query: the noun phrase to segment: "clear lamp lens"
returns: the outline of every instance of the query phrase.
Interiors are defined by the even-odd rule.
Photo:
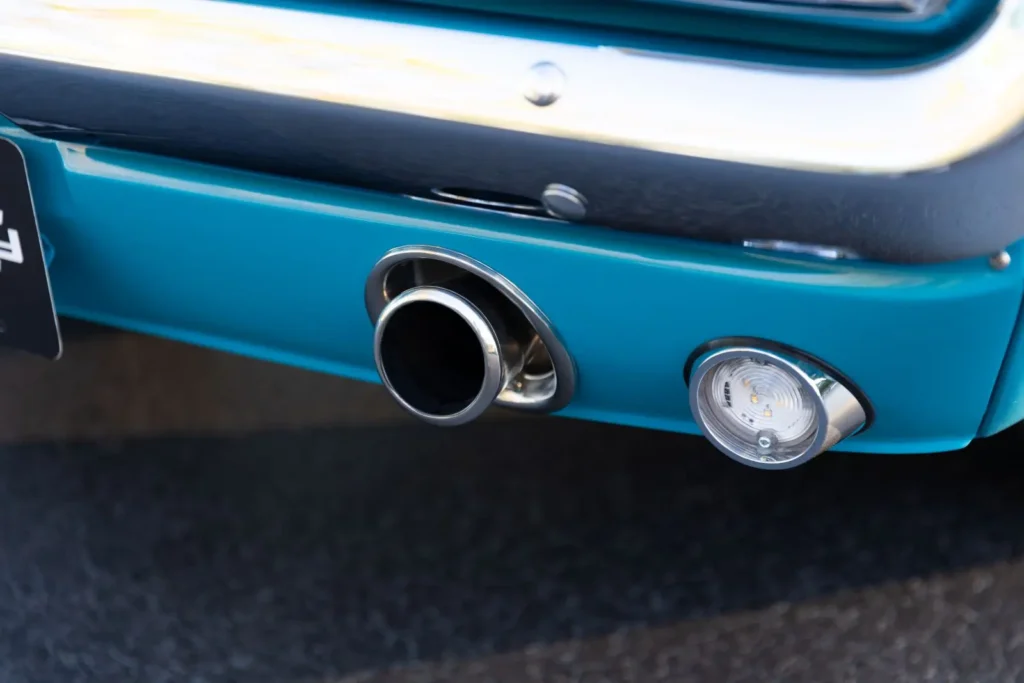
[[[817,364],[797,352],[773,352],[750,345],[725,348],[708,352],[700,358],[690,378],[690,406],[698,425],[717,448],[740,462],[767,469],[784,469],[804,463],[864,428],[868,417],[866,405],[852,391]]]
[[[802,456],[816,439],[818,420],[816,403],[801,382],[788,371],[768,362],[751,358],[737,358],[717,364],[703,377],[698,388],[698,409],[708,431],[735,455],[757,462],[781,464]]]

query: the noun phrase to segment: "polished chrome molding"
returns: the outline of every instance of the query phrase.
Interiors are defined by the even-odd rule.
[[[808,256],[825,260],[857,260],[861,258],[855,251],[846,248],[829,245],[812,244],[773,239],[754,239],[750,240],[744,240],[740,243],[745,248],[789,254]]]
[[[430,194],[447,204],[477,208],[498,212],[541,214],[544,210],[544,205],[539,201],[529,199],[531,198],[507,195],[491,192],[481,192],[468,189],[438,188],[431,188]]]
[[[443,248],[427,246],[407,246],[391,250],[374,266],[366,280],[364,299],[368,315],[379,332],[387,314],[403,296],[437,299],[437,290],[469,302],[469,307],[485,318],[492,327],[491,335],[498,339],[510,335],[517,338],[521,351],[502,352],[501,357],[488,364],[488,379],[496,368],[505,370],[497,395],[490,397],[496,405],[529,411],[547,413],[561,410],[571,401],[576,385],[576,373],[573,361],[550,321],[522,290],[495,270],[465,255]],[[479,331],[473,315],[455,310],[471,327],[489,359],[486,346],[487,333]],[[470,283],[459,282],[466,275],[484,284],[501,299],[497,301]],[[401,266],[411,267],[404,282],[395,283],[391,279]],[[375,357],[383,379],[388,384],[378,351],[380,338],[376,334]],[[521,321],[499,320],[506,313],[515,310]],[[469,420],[476,416],[479,402],[474,402]],[[518,353],[521,357],[518,363],[507,360]],[[462,424],[465,414],[456,421],[447,424]],[[507,349],[514,345],[504,342],[500,345]]]
[[[0,54],[353,106],[528,133],[772,167],[842,173],[894,174],[941,169],[998,142],[1024,121],[1024,0],[1003,0],[985,30],[956,54],[936,63],[899,71],[871,72],[793,69],[693,58],[663,58],[610,47],[596,47],[350,17],[331,13],[212,0],[6,0],[0,4]],[[555,101],[540,107],[552,97],[531,84],[530,71],[539,63],[564,75]]]
[[[767,349],[740,346],[714,349],[708,351],[696,359],[692,374],[689,378],[689,404],[695,421],[707,439],[720,451],[741,463],[763,469],[788,469],[802,464],[833,447],[844,439],[862,430],[868,422],[868,408],[849,387],[827,370],[806,359]],[[713,370],[730,361],[748,359],[774,365],[799,383],[808,398],[814,403],[816,420],[813,435],[799,451],[782,458],[773,457],[768,450],[761,451],[762,446],[751,446],[750,451],[740,451],[730,440],[725,429],[717,426],[708,399],[705,383]],[[762,448],[769,449],[771,444],[764,444]]]

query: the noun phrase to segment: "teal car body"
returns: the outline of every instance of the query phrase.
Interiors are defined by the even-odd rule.
[[[24,155],[39,231],[53,248],[49,276],[58,313],[371,382],[381,382],[366,278],[393,250],[423,245],[461,255],[494,271],[530,299],[571,359],[571,396],[553,412],[564,416],[687,433],[701,432],[688,397],[688,363],[714,340],[739,339],[797,350],[839,372],[865,408],[865,425],[834,448],[883,454],[954,450],[1024,420],[1024,360],[1019,315],[1023,296],[1024,140],[1017,133],[1024,111],[1024,1],[956,0],[915,18],[787,5],[627,2],[585,7],[583,3],[466,3],[253,4],[198,0],[175,3],[16,0],[0,14],[0,135]],[[580,216],[547,201],[555,183],[569,188]]]

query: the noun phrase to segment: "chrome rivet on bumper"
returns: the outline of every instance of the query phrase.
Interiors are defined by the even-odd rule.
[[[991,268],[998,271],[1004,270],[1011,264],[1011,256],[1004,250],[992,255],[989,259],[989,263]]]
[[[530,67],[524,87],[524,97],[533,104],[540,107],[548,106],[555,103],[562,95],[566,81],[565,75],[557,65],[549,62],[542,62]]]
[[[565,185],[557,184],[549,184],[542,193],[542,202],[547,213],[556,218],[571,221],[581,221],[586,217],[587,209],[587,203],[585,197],[573,188]]]

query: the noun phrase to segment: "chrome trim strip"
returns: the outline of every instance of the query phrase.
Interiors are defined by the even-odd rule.
[[[1004,0],[986,31],[953,57],[929,66],[898,72],[851,72],[781,69],[686,58],[664,59],[619,49],[567,44],[213,0],[5,0],[0,5],[0,54],[329,102],[528,133],[772,167],[842,173],[897,174],[943,168],[999,141],[1024,121],[1024,0]],[[523,83],[532,64],[554,62],[566,75],[565,91],[551,106],[536,107],[523,96]]]

